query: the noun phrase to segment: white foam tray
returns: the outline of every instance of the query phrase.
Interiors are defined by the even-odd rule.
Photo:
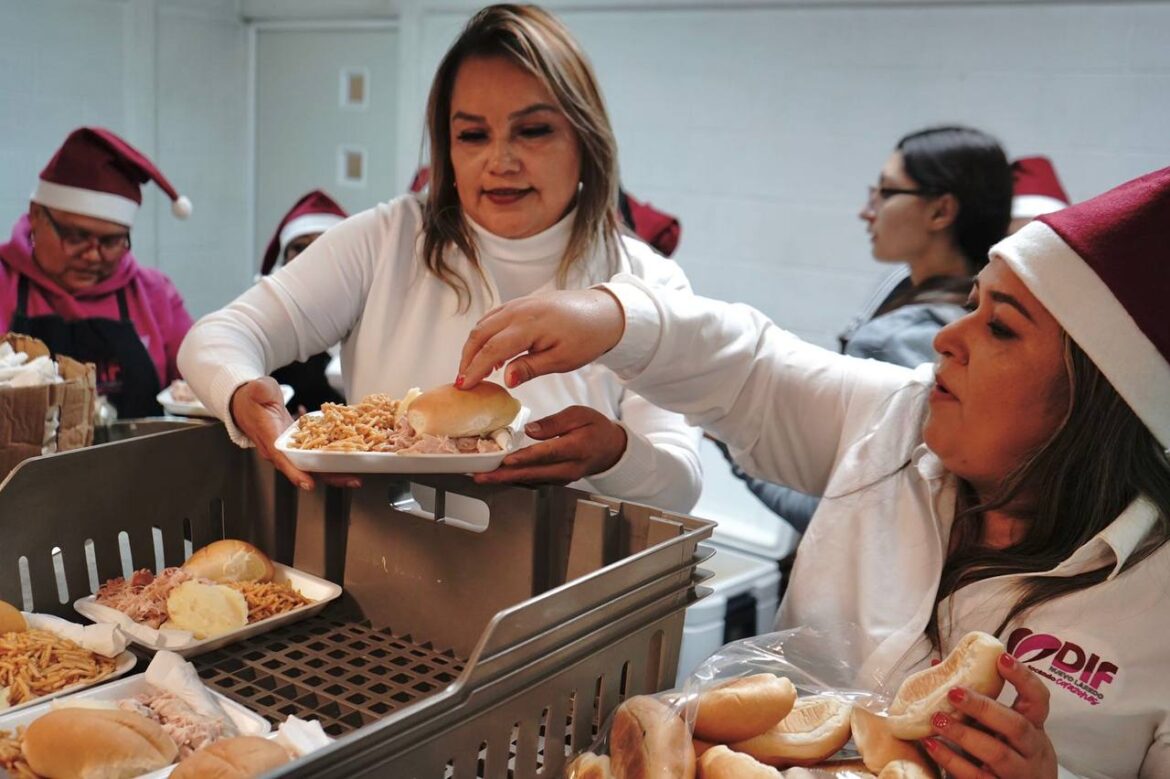
[[[249,624],[242,628],[216,637],[199,640],[179,631],[161,631],[134,622],[123,612],[96,603],[93,595],[75,601],[74,609],[92,621],[118,624],[134,643],[151,650],[167,649],[187,658],[215,650],[229,644],[317,614],[329,603],[341,595],[342,589],[339,585],[276,562],[274,581],[287,582],[312,602],[307,605]]]
[[[190,402],[174,400],[169,385],[156,395],[156,399],[168,415],[215,418],[213,413],[197,400]],[[294,397],[294,390],[290,385],[282,384],[280,386],[285,405]]]
[[[481,454],[402,454],[387,452],[341,452],[297,449],[290,446],[290,438],[297,428],[296,422],[280,435],[275,442],[276,448],[288,457],[294,466],[306,472],[368,474],[380,473],[385,474],[461,474],[485,472],[495,470],[506,455],[518,448],[523,438],[523,426],[529,415],[528,409],[522,407],[515,420],[507,427],[495,431],[491,436],[501,447],[501,451]],[[319,416],[322,412],[314,412],[306,417]]]
[[[62,700],[114,701],[131,697],[156,689],[145,680],[145,674],[138,674],[95,688],[72,694]],[[229,699],[213,689],[207,688],[239,730],[241,735],[268,737],[272,727],[264,717]],[[47,701],[15,713],[10,710],[0,714],[0,730],[9,730],[28,725],[41,716],[53,709],[55,703]],[[176,766],[172,765],[140,776],[144,779],[161,779],[170,775]]]

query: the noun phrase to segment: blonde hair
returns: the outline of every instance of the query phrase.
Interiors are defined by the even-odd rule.
[[[569,242],[557,272],[557,286],[564,287],[573,266],[594,251],[601,240],[611,274],[617,270],[620,244],[616,205],[619,178],[616,142],[595,75],[585,55],[564,25],[537,5],[504,5],[487,6],[472,17],[439,65],[427,100],[426,119],[431,161],[430,191],[423,209],[423,258],[427,269],[458,293],[461,311],[470,306],[470,282],[449,266],[445,253],[453,245],[469,259],[483,282],[484,278],[471,231],[462,214],[451,161],[451,96],[459,67],[469,58],[503,57],[540,80],[550,93],[576,132],[581,155],[580,188]]]

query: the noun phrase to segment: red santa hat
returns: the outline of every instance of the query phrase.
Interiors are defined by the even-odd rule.
[[[1030,219],[1068,207],[1070,201],[1057,176],[1053,164],[1047,157],[1035,156],[1017,159],[1012,164],[1014,184],[1011,215],[1013,219]]]
[[[320,190],[313,190],[298,200],[282,219],[268,245],[262,260],[261,275],[267,275],[275,268],[289,243],[299,237],[310,234],[321,233],[344,220],[349,215],[329,195]]]
[[[178,218],[186,218],[192,211],[191,201],[180,195],[171,184],[147,157],[117,135],[103,128],[82,127],[72,132],[43,170],[31,200],[44,206],[131,226],[142,201],[141,184],[153,180],[172,201],[172,211]]]
[[[1003,258],[1092,360],[1163,446],[1170,448],[1170,282],[1170,166],[1136,179],[1090,200],[1038,218],[991,248],[991,256]]]

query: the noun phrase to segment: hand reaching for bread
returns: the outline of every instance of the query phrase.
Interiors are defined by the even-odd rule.
[[[962,687],[952,688],[947,694],[957,713],[979,724],[967,724],[954,717],[939,712],[932,720],[933,731],[939,738],[928,738],[924,742],[931,756],[954,779],[984,779],[989,776],[1005,779],[1054,779],[1058,776],[1058,762],[1053,745],[1044,729],[1049,709],[1049,690],[1038,677],[1006,652],[999,656],[999,673],[1016,690],[1017,696],[1012,706],[1008,707],[981,693]],[[952,743],[950,747],[942,739]]]

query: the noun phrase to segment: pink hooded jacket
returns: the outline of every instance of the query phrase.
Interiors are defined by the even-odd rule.
[[[46,276],[32,257],[29,220],[26,213],[16,222],[9,242],[0,246],[0,332],[6,331],[16,311],[19,277],[24,274],[30,281],[27,316],[56,314],[67,320],[101,317],[116,320],[120,318],[116,292],[124,288],[131,319],[155,366],[162,388],[180,377],[175,360],[181,341],[193,323],[176,288],[161,271],[140,266],[128,252],[111,277],[93,286],[74,293],[67,292]]]

